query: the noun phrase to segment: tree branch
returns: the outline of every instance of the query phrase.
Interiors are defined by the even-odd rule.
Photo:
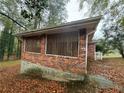
[[[9,16],[2,12],[0,12],[0,14],[8,18],[18,25],[26,30],[27,28],[15,20]]]

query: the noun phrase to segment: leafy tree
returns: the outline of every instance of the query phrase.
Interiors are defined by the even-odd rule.
[[[108,12],[105,12],[111,9],[112,10],[116,10],[116,8],[123,5],[124,4],[124,0],[79,0],[80,2],[79,8],[82,9],[83,9],[84,2],[88,4],[88,7],[89,11],[87,11],[91,13],[89,13],[90,15],[89,16],[103,15],[104,15]]]
[[[34,28],[38,28],[38,26],[40,23],[41,20],[42,22],[43,14],[45,13],[45,9],[46,11],[48,7],[48,0],[23,0],[21,1],[22,5],[21,7],[22,11],[21,9],[21,14],[24,18],[29,20],[30,22],[31,20],[34,22],[33,26],[34,24]]]
[[[47,25],[50,26],[54,26],[65,22],[67,17],[66,11],[67,13],[65,6],[68,2],[70,0],[50,0],[49,4],[48,5],[48,10],[49,12]]]
[[[9,60],[10,55],[12,55],[14,51],[13,51],[15,47],[14,48],[15,44],[15,36],[12,34],[16,33],[17,29],[18,27],[19,29],[18,25],[20,26],[17,21],[18,20],[14,20],[14,19],[18,19],[17,16],[18,18],[18,14],[17,10],[18,12],[17,6],[17,2],[14,0],[2,0],[1,2],[0,0],[1,5],[0,3],[0,14],[3,14],[1,15],[0,16],[0,22],[3,24],[4,28],[2,32],[1,30],[0,39],[0,60],[3,60],[5,55],[6,55]]]
[[[111,49],[112,50],[113,49],[111,45],[108,46],[108,42],[109,44],[108,40],[105,40],[105,38],[103,39],[98,40],[98,42],[96,44],[96,52],[100,52],[99,51],[103,53],[103,55],[107,54],[108,53],[112,53]]]
[[[104,28],[102,29],[104,32],[104,36],[108,42],[109,43],[107,43],[109,47],[111,45],[113,49],[118,49],[119,52],[122,56],[124,59],[124,28],[119,21],[119,24],[117,20],[117,22],[115,21],[114,23],[112,20],[109,26],[106,25],[106,22],[104,22]],[[115,20],[114,17],[113,20]]]
[[[16,11],[19,11],[17,7],[18,7],[17,2],[16,0],[1,0],[0,3],[0,16],[3,16],[9,18],[7,19],[12,21],[21,27],[25,29],[27,28],[23,25],[25,24],[21,24],[17,19],[20,19],[18,18],[19,14],[18,16],[19,13]]]
[[[63,23],[63,21],[64,23],[67,15],[66,14],[66,10],[65,6],[69,0],[22,0],[21,3],[22,3],[21,6],[21,14],[24,18],[33,23],[33,27],[34,29],[43,27],[44,26],[52,26]]]
[[[4,24],[4,28],[2,32],[1,31],[0,45],[0,60],[3,60],[4,55],[7,54],[7,58],[9,59],[9,56],[12,55],[13,51],[14,41],[14,36],[12,34],[12,30],[13,32],[12,27],[13,29],[12,22],[13,21],[8,20],[4,17],[1,18],[3,19],[2,22]]]
[[[110,8],[110,9],[106,11],[109,12],[105,15],[103,24],[103,28],[100,30],[103,30],[104,34],[104,37],[108,40],[109,44],[107,45],[112,45],[113,49],[118,49],[119,52],[122,56],[124,59],[124,26],[123,22],[124,10],[123,11],[124,7],[122,3],[120,4],[114,3]]]
[[[0,45],[0,60],[3,60],[4,58],[5,53],[5,49],[6,43],[4,43],[8,40],[4,37],[8,37],[5,35],[7,35],[7,31],[5,31],[1,34]],[[3,29],[6,30],[6,29],[7,28]]]

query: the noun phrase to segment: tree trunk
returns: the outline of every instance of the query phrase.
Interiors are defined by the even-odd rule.
[[[120,55],[121,53],[122,58],[124,58],[124,51],[122,50],[120,50]]]
[[[37,17],[35,17],[34,22],[34,29],[37,29],[38,20]]]
[[[121,54],[122,58],[124,58],[124,53]]]
[[[19,59],[21,58],[21,43],[19,39],[18,40],[16,53],[16,58]]]
[[[18,25],[26,30],[27,28],[18,22],[14,19],[2,12],[0,12],[1,15],[5,16],[11,20]]]
[[[4,31],[1,32],[0,45],[0,61],[3,61],[4,60],[4,56],[6,52],[7,40],[8,36],[7,35],[7,30],[8,30],[5,26]]]

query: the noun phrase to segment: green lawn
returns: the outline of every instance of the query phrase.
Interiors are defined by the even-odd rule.
[[[0,68],[5,67],[9,67],[14,66],[20,64],[20,60],[16,60],[14,61],[4,61],[0,62]]]
[[[121,58],[121,55],[118,53],[108,53],[110,54],[106,54],[102,57],[105,58]]]

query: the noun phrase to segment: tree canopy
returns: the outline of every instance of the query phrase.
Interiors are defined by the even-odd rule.
[[[65,5],[67,4],[69,0],[41,0],[43,1],[39,0],[21,0],[21,15],[30,22],[34,23],[33,24],[33,28],[40,28],[44,26],[53,26],[59,24],[60,24],[66,21],[66,17],[67,17]]]

